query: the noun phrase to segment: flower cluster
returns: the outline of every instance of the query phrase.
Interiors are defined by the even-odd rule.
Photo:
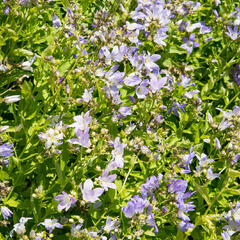
[[[190,223],[190,218],[184,213],[188,213],[190,211],[194,211],[194,210],[196,206],[192,203],[194,202],[185,202],[188,198],[194,194],[194,192],[186,192],[187,186],[188,185],[187,180],[176,179],[172,179],[168,186],[168,192],[173,193],[175,194],[175,198],[178,210],[178,219],[179,217],[181,221],[178,226],[179,226],[179,229],[183,232],[187,232],[189,228],[190,229],[194,227],[194,224]]]

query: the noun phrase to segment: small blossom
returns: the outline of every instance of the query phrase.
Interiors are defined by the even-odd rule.
[[[52,14],[52,18],[53,26],[59,28],[61,26],[61,22],[59,18],[55,13],[53,16]]]
[[[44,219],[44,222],[39,223],[44,226],[49,232],[50,233],[56,228],[63,228],[62,224],[58,223],[58,220],[56,219]]]
[[[25,227],[25,223],[29,220],[33,218],[29,218],[21,217],[19,221],[19,223],[15,224],[14,225],[13,230],[11,230],[10,235],[11,238],[13,234],[13,232],[16,232],[17,235],[23,235],[26,231]]]
[[[4,219],[8,220],[8,217],[11,217],[13,213],[13,212],[6,207],[4,206],[1,207],[1,212]]]
[[[215,178],[219,178],[219,175],[221,174],[217,173],[213,173],[212,168],[213,167],[209,167],[209,169],[207,171],[207,175],[206,176],[208,180],[214,180]]]
[[[58,210],[61,211],[63,209],[65,209],[65,211],[68,211],[69,208],[74,205],[77,201],[75,198],[68,194],[63,191],[62,194],[58,195],[54,198],[55,200],[60,202],[58,206]]]
[[[102,174],[103,175],[98,178],[101,186],[103,187],[106,192],[108,189],[109,188],[116,189],[116,185],[112,182],[117,178],[117,175],[115,174],[111,175],[107,175],[109,174],[107,170],[104,170]]]
[[[113,230],[117,229],[119,227],[120,223],[118,219],[117,218],[112,221],[111,218],[108,217],[106,220],[106,225],[104,227],[104,231],[106,231],[108,233],[112,231]]]
[[[233,29],[229,26],[227,26],[228,32],[225,32],[231,39],[235,41],[238,37],[238,36],[240,33],[239,31],[238,33],[238,25],[234,26],[234,29]]]
[[[82,192],[83,198],[85,201],[93,203],[94,202],[98,200],[99,200],[99,196],[101,196],[104,191],[104,189],[102,188],[98,188],[92,189],[93,187],[93,183],[91,179],[87,179],[84,183],[83,188],[81,183],[80,182],[79,186]]]
[[[195,34],[194,33],[190,35],[189,39],[188,39],[185,37],[183,38],[184,44],[181,45],[181,48],[186,49],[189,55],[190,54],[191,54],[193,50],[193,48],[195,48],[199,47],[199,42],[198,44],[195,40],[194,42],[195,38]]]
[[[121,115],[125,117],[132,114],[131,109],[133,107],[129,106],[131,107],[123,106],[119,108],[119,111]]]

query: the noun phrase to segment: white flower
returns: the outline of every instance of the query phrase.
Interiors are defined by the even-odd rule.
[[[25,227],[25,223],[29,220],[33,218],[29,218],[21,217],[19,221],[19,223],[15,224],[13,229],[10,233],[10,237],[12,237],[13,232],[16,232],[18,236],[19,235],[23,235],[24,234],[26,230]]]
[[[58,220],[56,219],[45,219],[44,222],[39,223],[46,227],[49,231],[50,234],[55,228],[60,228],[64,227],[59,223],[58,224]]]

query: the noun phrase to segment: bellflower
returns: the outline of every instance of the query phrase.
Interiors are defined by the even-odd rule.
[[[239,87],[240,83],[240,65],[237,65],[235,69],[232,70],[232,73],[234,81]]]
[[[71,229],[71,235],[76,238],[78,238],[79,237],[82,230],[80,230],[82,226],[82,224],[77,224],[79,225],[72,224]]]
[[[119,111],[121,115],[125,117],[132,114],[131,109],[133,107],[129,106],[131,107],[123,106],[119,108]]]
[[[190,165],[194,157],[196,156],[194,150],[193,152],[193,147],[191,146],[189,153],[185,155],[182,157],[182,161],[180,162],[179,167],[183,169],[182,172],[183,174],[187,174],[191,172]]]
[[[120,226],[120,223],[118,219],[117,218],[113,220],[112,221],[110,217],[109,216],[106,220],[106,224],[103,229],[104,229],[104,231],[108,233],[116,229]]]
[[[61,211],[63,209],[65,209],[65,211],[68,211],[70,207],[74,205],[77,201],[75,198],[68,194],[63,191],[62,194],[55,196],[55,200],[60,202],[58,206],[58,210]]]
[[[225,230],[222,234],[223,239],[225,240],[229,240],[231,235],[232,236],[235,233],[240,232],[240,203],[238,202],[237,201],[236,207],[229,211],[224,217],[225,219],[228,223],[228,225],[226,225],[222,228]]]
[[[185,113],[185,109],[184,108],[186,104],[184,104],[180,105],[179,103],[175,102],[171,105],[173,106],[168,110],[167,114],[169,114],[173,111],[174,114],[177,118],[179,116],[178,111],[179,108],[183,113]]]
[[[9,164],[9,157],[13,155],[13,150],[14,152],[13,148],[12,150],[13,144],[9,144],[8,142],[3,144],[0,147],[0,163],[2,160],[4,164],[7,168]]]
[[[101,186],[103,187],[106,192],[108,189],[109,188],[116,189],[116,185],[113,183],[117,177],[117,175],[115,174],[111,175],[107,175],[110,173],[106,170],[104,170],[102,174],[103,175],[98,178]]]
[[[53,26],[59,28],[61,26],[61,22],[59,18],[55,13],[53,16],[52,14],[52,20]]]
[[[91,143],[89,139],[89,128],[88,128],[83,131],[82,131],[78,129],[75,133],[77,137],[78,138],[69,139],[68,142],[70,142],[72,144],[76,144],[86,148],[90,147]]]
[[[144,199],[149,195],[153,196],[153,192],[158,188],[159,188],[159,181],[162,180],[163,175],[161,174],[160,173],[157,177],[155,176],[151,176],[149,179],[148,177],[145,184],[142,184],[141,193],[141,194]]]
[[[191,79],[189,77],[182,74],[181,77],[181,82],[178,82],[178,85],[180,85],[184,88],[189,87],[187,86],[196,85],[194,83],[190,83]]]
[[[75,133],[79,130],[83,131],[88,129],[88,125],[92,122],[92,117],[90,115],[90,111],[88,111],[88,112],[84,114],[83,112],[81,115],[75,116],[73,118],[75,122],[72,124],[68,126],[70,127],[74,127],[75,129],[74,128]]]
[[[56,219],[44,219],[44,222],[39,223],[44,226],[49,232],[50,233],[56,228],[63,228],[62,224],[58,223],[58,220]]]
[[[10,7],[8,6],[7,5],[4,9],[4,14],[7,15],[8,15],[10,11]]]
[[[151,210],[152,209],[151,205],[149,205],[148,210],[147,218],[146,223],[147,221],[148,226],[153,227],[154,227],[154,232],[157,233],[158,233],[158,229],[156,224],[155,222],[154,215]]]
[[[14,224],[13,228],[10,233],[10,237],[12,237],[12,236],[15,231],[17,235],[22,235],[26,232],[25,225],[25,223],[29,220],[33,218],[29,218],[21,217],[19,221],[19,223],[15,224]]]
[[[63,139],[63,133],[58,131],[55,131],[55,129],[51,128],[47,130],[46,133],[40,133],[38,136],[40,139],[41,140],[45,141],[45,145],[46,149],[49,149],[53,144],[53,146],[57,146],[62,144],[62,141],[59,141]]]
[[[135,86],[141,83],[142,80],[139,76],[138,77],[134,71],[133,73],[129,74],[129,76],[124,79],[124,81],[125,85],[130,86]]]
[[[1,212],[4,219],[7,220],[8,220],[8,218],[12,216],[13,212],[11,210],[4,206],[1,207]]]
[[[188,54],[191,54],[193,50],[193,48],[195,48],[199,47],[199,42],[198,44],[195,40],[194,42],[195,38],[195,33],[191,34],[188,40],[186,37],[183,38],[184,44],[183,43],[180,47],[186,50],[187,50]]]
[[[113,60],[117,62],[121,62],[123,61],[125,56],[127,53],[128,49],[126,45],[122,44],[120,47],[116,46],[114,46],[111,54]]]
[[[130,218],[136,213],[143,213],[145,207],[148,206],[149,202],[149,201],[145,199],[145,200],[138,195],[134,195],[136,196],[133,196],[129,202],[128,201],[126,208],[125,205],[122,209],[123,212],[126,217]]]
[[[82,96],[83,101],[87,103],[92,99],[92,93],[94,88],[92,88],[88,91],[87,89],[84,90],[84,94]]]
[[[208,164],[214,161],[214,159],[208,159],[206,154],[202,153],[201,156],[196,155],[196,157],[197,157],[199,161],[199,165],[198,170],[202,170],[200,169],[205,168],[209,165]]]
[[[229,26],[227,26],[228,32],[224,32],[234,41],[238,38],[238,36],[240,33],[239,31],[238,33],[238,25],[234,26],[234,29],[233,29]]]
[[[119,168],[123,168],[124,162],[123,156],[124,150],[124,149],[126,146],[126,144],[125,143],[121,144],[120,142],[120,138],[118,136],[113,143],[114,149],[111,153],[112,155],[112,159],[107,168],[108,171],[115,170],[113,169]]]
[[[160,27],[162,28],[157,29],[157,33],[154,36],[154,42],[158,44],[160,46],[166,46],[166,42],[162,41],[164,40],[169,36],[165,33],[167,32],[169,27],[167,26],[164,27]]]
[[[144,62],[146,69],[148,73],[153,72],[153,71],[158,73],[159,69],[159,67],[155,62],[159,60],[162,57],[158,54],[149,55],[151,54],[149,52],[148,54],[144,56]]]
[[[187,230],[193,228],[194,226],[194,224],[192,224],[189,222],[181,221],[178,225],[180,231],[185,232],[189,231]]]
[[[23,70],[33,72],[33,68],[32,65],[34,62],[37,56],[37,54],[33,54],[35,55],[27,61],[26,61],[22,63],[21,62],[21,67]]]
[[[104,191],[104,189],[102,188],[97,188],[93,189],[93,183],[91,179],[87,179],[84,183],[83,187],[81,183],[80,182],[79,186],[81,190],[83,197],[83,198],[85,201],[93,203],[94,202],[98,200],[99,200],[99,196],[101,196]]]
[[[186,191],[187,187],[188,183],[187,185],[187,180],[183,180],[179,179],[175,180],[173,179],[168,186],[168,191],[171,193],[175,193],[179,192],[184,193]]]
[[[212,168],[213,167],[209,167],[209,169],[207,171],[207,175],[206,176],[208,180],[214,180],[215,178],[219,178],[219,175],[221,174],[217,173],[213,173]]]
[[[144,80],[136,89],[136,94],[139,99],[143,99],[146,98],[147,93],[148,95],[149,89],[146,87],[149,85],[149,81],[148,80]]]
[[[150,77],[150,88],[152,91],[154,93],[158,91],[162,88],[163,88],[167,81],[167,77],[160,78],[155,74],[151,74],[149,75]]]

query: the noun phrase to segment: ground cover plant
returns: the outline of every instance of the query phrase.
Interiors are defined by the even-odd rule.
[[[239,96],[240,74],[240,4],[238,0],[201,0],[197,1],[181,0],[94,0],[2,0],[0,4],[0,212],[0,239],[111,239],[160,239],[195,240],[240,239],[240,162],[240,100]]]

